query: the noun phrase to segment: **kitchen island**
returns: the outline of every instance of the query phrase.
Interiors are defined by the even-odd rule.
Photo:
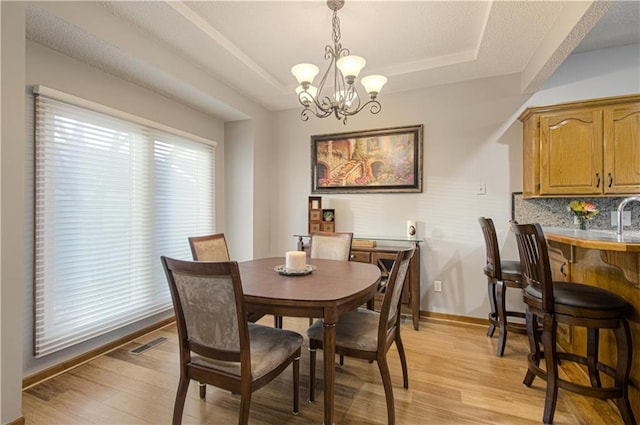
[[[629,320],[633,343],[633,357],[631,371],[632,388],[629,390],[631,403],[636,420],[640,420],[640,231],[625,231],[622,236],[616,235],[615,231],[593,230],[579,230],[549,227],[543,227],[548,245],[553,279],[588,284],[609,290],[625,298],[633,307]],[[559,329],[558,343],[565,349],[582,353],[586,353],[586,329],[564,327]],[[603,362],[611,364],[615,359],[615,349],[612,331],[602,331],[601,336],[600,355]]]

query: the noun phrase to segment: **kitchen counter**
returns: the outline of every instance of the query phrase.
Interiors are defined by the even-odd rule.
[[[640,233],[636,230],[626,230],[620,238],[614,230],[578,230],[555,227],[543,227],[549,250],[552,275],[554,280],[576,282],[607,289],[625,298],[632,307],[629,317],[629,324],[632,336],[633,354],[631,373],[632,388],[628,389],[635,418],[640,418]],[[583,328],[559,328],[559,344],[569,351],[583,352],[586,346],[586,333]],[[603,332],[604,337],[600,345],[600,357],[606,363],[613,364],[616,357],[615,348],[611,336]]]
[[[621,236],[616,234],[615,230],[583,230],[544,226],[545,239],[583,248],[610,251],[633,252],[640,252],[640,231],[634,230],[625,230]]]

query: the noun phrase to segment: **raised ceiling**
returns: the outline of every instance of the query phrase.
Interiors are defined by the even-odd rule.
[[[298,62],[312,62],[324,69],[323,49],[331,40],[331,12],[324,1],[247,1],[27,2],[27,38],[71,57],[208,113],[230,120],[244,118],[241,104],[230,105],[233,91],[271,111],[298,107],[294,91],[296,83],[289,69]],[[585,1],[348,1],[339,12],[343,46],[368,60],[362,75],[378,73],[388,76],[389,81],[382,94],[404,91],[486,77],[520,73],[522,92],[534,92],[571,52],[640,43],[640,1],[597,2]]]

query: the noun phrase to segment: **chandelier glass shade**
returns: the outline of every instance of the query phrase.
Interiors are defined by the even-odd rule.
[[[360,81],[368,95],[368,99],[361,98],[355,85],[355,81],[366,63],[364,58],[354,55],[340,43],[340,23],[336,12],[344,6],[344,0],[327,0],[328,7],[333,10],[332,27],[332,33],[333,45],[326,45],[324,57],[329,61],[329,65],[322,77],[317,87],[312,85],[313,81],[320,71],[316,65],[304,63],[293,66],[291,71],[300,85],[296,89],[299,101],[303,108],[301,115],[302,121],[307,121],[312,114],[319,118],[324,118],[332,115],[346,123],[347,117],[354,115],[368,107],[371,113],[376,114],[382,109],[377,97],[387,80],[385,76],[379,75],[371,75],[364,77]],[[332,83],[332,92],[328,93]]]

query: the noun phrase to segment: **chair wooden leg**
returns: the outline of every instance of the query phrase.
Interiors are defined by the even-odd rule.
[[[246,390],[244,389],[241,390],[241,395],[240,412],[238,424],[241,425],[248,425],[251,401],[252,394],[250,388]]]
[[[409,385],[408,376],[408,371],[405,352],[400,334],[399,327],[396,333],[395,341],[399,355],[403,374],[403,387],[407,390]]]
[[[201,399],[207,398],[206,397],[206,384],[201,382],[199,384],[199,395]]]
[[[310,381],[309,386],[309,401],[311,402],[315,401],[315,384],[316,378],[315,374],[316,364],[316,351],[317,351],[315,346],[312,346],[310,341],[309,351],[310,355],[310,366],[309,377]]]
[[[490,323],[487,334],[488,337],[492,337],[495,331],[495,325],[494,321],[497,317],[497,311],[496,306],[497,302],[496,300],[495,285],[491,279],[488,279],[488,295],[490,306],[489,321]]]
[[[587,328],[587,366],[589,374],[590,381],[592,386],[600,388],[601,386],[600,376],[597,367],[598,361],[599,339],[599,328]]]
[[[281,316],[274,316],[274,327],[277,328],[282,329],[283,325],[283,317]]]
[[[535,366],[539,366],[540,358],[540,347],[539,334],[537,331],[537,317],[527,309],[525,315],[527,333],[530,349],[530,353],[528,356],[528,360],[529,366],[523,382],[527,387],[531,386],[536,376],[531,370],[532,362]]]
[[[498,281],[496,284],[497,304],[497,308],[499,324],[499,337],[497,353],[498,358],[503,356],[507,338],[507,326],[506,303],[506,287],[503,281]]]
[[[342,366],[344,365],[344,355],[340,355],[339,358],[339,365]]]
[[[617,405],[625,425],[637,425],[637,423],[630,403],[628,391],[632,357],[632,352],[631,348],[632,344],[630,329],[627,320],[622,320],[619,327],[614,330],[615,338],[616,339],[617,359],[615,381],[615,386],[620,387],[622,391],[622,397],[617,400]]]
[[[543,416],[543,424],[552,424],[557,401],[558,387],[557,383],[558,379],[558,373],[557,352],[556,341],[557,323],[551,314],[545,314],[543,321],[543,331],[542,338],[544,353],[546,364],[546,371],[547,383]]]
[[[384,389],[386,401],[388,418],[388,425],[395,425],[395,414],[393,393],[393,389],[391,381],[390,373],[386,359],[386,354],[378,355],[377,363],[380,371]]]
[[[179,380],[174,407],[172,422],[173,425],[180,425],[182,421],[182,417],[190,379],[181,376]]]
[[[293,371],[293,413],[298,416],[299,410],[299,397],[300,367],[300,351],[299,349],[295,358],[294,358],[292,367]]]

